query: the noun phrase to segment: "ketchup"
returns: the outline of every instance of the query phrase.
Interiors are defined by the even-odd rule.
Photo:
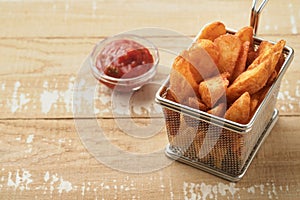
[[[147,48],[140,44],[132,40],[124,39],[119,39],[121,40],[116,40],[109,43],[104,47],[100,53],[97,58],[96,65],[97,68],[102,70],[108,76],[116,78],[133,78],[141,75],[147,72],[153,65],[154,61],[153,57]]]

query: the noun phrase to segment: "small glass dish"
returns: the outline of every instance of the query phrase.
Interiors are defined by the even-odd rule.
[[[119,34],[112,37],[107,38],[103,40],[96,44],[92,52],[89,57],[90,66],[93,74],[96,79],[108,87],[112,89],[125,92],[130,91],[137,90],[150,81],[155,76],[157,67],[159,62],[159,55],[157,47],[150,41],[144,38],[137,35],[131,34]],[[103,51],[109,54],[112,51],[107,51],[106,47],[119,41],[129,41],[142,46],[142,47],[146,48],[151,55],[153,59],[153,63],[143,64],[137,66],[132,68],[133,73],[129,76],[125,74],[118,78],[108,75],[105,71],[107,67],[102,60],[99,61],[101,55]],[[123,47],[118,46],[122,50]],[[119,53],[119,49],[115,52]],[[140,50],[139,48],[134,50]],[[113,56],[111,55],[105,55],[108,56]]]

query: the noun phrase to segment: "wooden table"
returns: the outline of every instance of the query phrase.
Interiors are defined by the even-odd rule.
[[[81,75],[80,70],[84,68],[84,62],[96,43],[104,38],[121,32],[148,27],[157,27],[163,30],[172,30],[192,38],[207,23],[221,19],[229,28],[238,29],[249,24],[249,17],[251,1],[218,0],[201,2],[196,0],[186,1],[132,1],[128,0],[90,1],[49,0],[45,1],[12,1],[0,0],[0,162],[0,199],[297,199],[300,195],[300,73],[298,52],[300,48],[300,0],[285,0],[283,6],[280,0],[271,0],[262,13],[259,25],[258,35],[269,40],[285,39],[288,45],[295,49],[295,58],[283,79],[276,106],[280,112],[279,120],[257,154],[243,179],[235,184],[178,162],[172,162],[163,167],[158,163],[158,167],[146,172],[141,168],[133,173],[129,169],[136,169],[137,160],[122,162],[122,154],[109,158],[114,160],[113,167],[94,156],[78,128],[79,124],[83,124],[97,137],[97,128],[88,125],[92,121],[97,122],[107,141],[123,151],[140,155],[163,150],[167,142],[166,133],[163,127],[163,118],[158,107],[151,100],[147,108],[138,102],[120,114],[111,104],[112,91],[100,85],[91,88],[84,82],[80,82]],[[151,123],[157,123],[160,128],[155,135],[148,138],[131,137],[118,125],[124,122],[146,127]],[[172,35],[168,36],[159,34],[152,37],[160,39],[169,49],[178,45]],[[100,141],[95,151],[103,152],[107,151]],[[79,95],[82,99],[74,101],[74,92],[93,95]],[[85,107],[94,101],[93,114]],[[153,122],[149,121],[149,112],[154,112]],[[155,157],[147,159],[150,164],[154,161]],[[129,110],[132,115],[125,114]]]

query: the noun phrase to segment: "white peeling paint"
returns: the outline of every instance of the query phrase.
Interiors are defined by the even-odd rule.
[[[21,83],[18,81],[14,83],[14,88],[13,90],[11,99],[7,99],[7,104],[10,108],[10,111],[13,113],[17,112],[19,109],[23,109],[27,108],[26,104],[27,104],[31,101],[29,97],[28,99],[29,94],[25,94],[20,92],[19,89],[21,87]],[[6,87],[2,87],[3,91],[5,88]]]
[[[50,178],[49,172],[47,171],[44,176],[44,181],[47,182],[48,182],[48,181]]]
[[[66,91],[60,92],[60,96],[65,104],[65,107],[67,112],[71,112],[72,106],[73,95],[74,83],[73,84],[74,80],[74,77],[71,77],[68,84],[68,89]]]
[[[41,111],[46,114],[49,112],[53,104],[56,103],[59,97],[58,95],[58,91],[57,90],[51,91],[44,90],[42,94],[40,96],[41,107]]]
[[[63,178],[60,178],[60,185],[58,187],[58,191],[60,194],[64,191],[68,192],[67,193],[71,191],[73,187],[72,188],[72,184],[68,181],[63,180]]]
[[[252,186],[247,189],[248,193],[256,194],[255,193],[255,188],[256,187]]]
[[[18,189],[22,191],[25,190],[30,190],[30,189],[29,185],[34,181],[31,178],[31,174],[26,170],[22,170],[22,175],[19,174],[19,170],[17,170],[14,177],[13,172],[8,172],[7,186],[9,187],[13,187],[15,191],[16,190]]]
[[[243,199],[241,194],[246,192],[248,196],[251,195],[260,195],[266,197],[270,199],[278,199],[278,195],[277,190],[283,191],[283,186],[276,186],[274,182],[257,185],[253,185],[248,187],[239,188],[235,183],[225,183],[221,182],[214,184],[207,184],[203,182],[198,183],[184,182],[183,185],[183,192],[185,200],[204,200],[213,199],[217,200],[219,196],[220,197],[226,196],[226,199]],[[256,187],[260,192],[256,194]],[[288,184],[286,190],[288,193]]]
[[[10,105],[11,107],[11,112],[13,113],[17,112],[16,111],[19,107],[17,96],[19,87],[21,86],[21,84],[18,80],[17,82],[15,82],[12,96]]]
[[[263,193],[264,195],[264,185],[263,184],[259,185],[259,187],[262,195]]]
[[[107,178],[93,182],[82,182],[77,185],[66,179],[61,175],[47,171],[41,175],[33,175],[27,170],[23,169],[13,172],[9,171],[6,177],[2,176],[0,183],[3,186],[4,181],[7,181],[7,188],[1,187],[8,191],[10,188],[15,191],[17,190],[25,192],[30,190],[34,192],[40,191],[45,195],[50,195],[50,199],[56,194],[61,195],[65,193],[73,192],[81,194],[82,197],[89,195],[94,195],[96,198],[98,190],[100,194],[107,194],[114,195],[111,197],[118,199],[118,195],[120,192],[125,195],[130,195],[131,199],[137,199],[141,198],[136,192],[141,187],[145,187],[142,185],[138,185],[136,181],[130,178],[121,180],[113,179],[107,179]],[[207,200],[212,199],[216,200],[221,199],[242,199],[245,194],[251,199],[259,198],[268,199],[279,199],[278,192],[282,195],[289,192],[289,186],[277,186],[271,179],[271,182],[257,185],[251,185],[247,187],[238,187],[238,184],[225,182],[217,182],[214,184],[210,184],[203,182],[194,183],[190,182],[183,182],[183,199],[190,200]],[[164,191],[160,192],[170,191],[169,199],[177,199],[173,192],[173,184],[176,184],[170,178],[167,185],[164,185],[164,181],[162,177],[160,177],[161,182],[156,186],[158,190],[163,184]],[[2,173],[3,175],[6,169],[2,168]],[[34,183],[34,188],[29,186]],[[149,180],[154,177],[150,176]]]
[[[28,136],[26,140],[27,145],[28,144],[33,142],[34,135],[32,134]]]

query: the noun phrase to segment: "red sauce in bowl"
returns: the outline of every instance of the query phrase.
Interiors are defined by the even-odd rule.
[[[131,78],[139,76],[143,74],[149,70],[153,65],[154,60],[153,57],[148,49],[142,45],[132,40],[122,39],[116,40],[111,42],[105,46],[99,54],[96,63],[96,68],[103,70],[106,75],[111,77],[118,78]]]
[[[157,47],[150,41],[142,37],[131,34],[119,34],[105,39],[96,44],[90,56],[90,65],[92,73],[97,80],[108,87],[115,90],[125,92],[137,90],[152,80],[155,75],[159,60],[159,55]]]

